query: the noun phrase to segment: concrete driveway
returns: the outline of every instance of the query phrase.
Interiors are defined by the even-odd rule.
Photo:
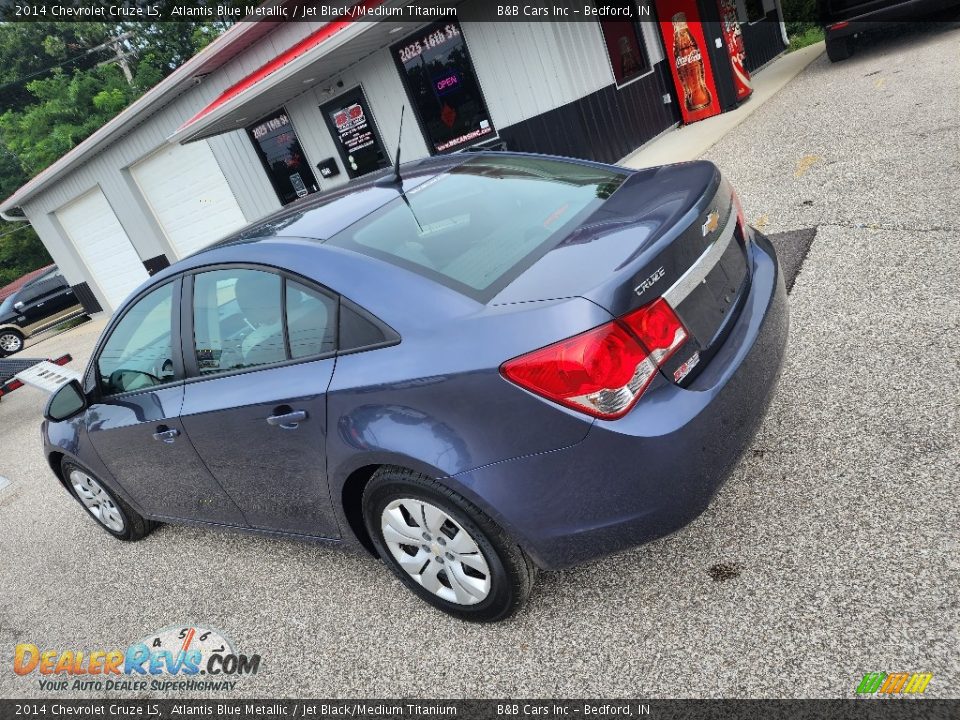
[[[44,397],[28,388],[0,403],[0,472],[13,481],[0,495],[0,695],[42,696],[35,681],[10,672],[13,646],[23,641],[51,648],[119,648],[169,624],[194,623],[222,630],[242,652],[262,654],[261,673],[241,680],[232,696],[625,697],[849,697],[866,672],[932,672],[927,696],[960,697],[960,610],[958,382],[960,353],[960,221],[959,74],[945,69],[960,53],[960,25],[912,31],[871,41],[848,62],[831,66],[823,56],[707,153],[738,186],[751,221],[771,232],[817,227],[818,233],[792,292],[792,339],[779,393],[753,447],[706,514],[682,532],[639,549],[569,571],[542,574],[530,603],[515,619],[497,626],[471,626],[447,618],[415,600],[373,559],[297,542],[167,526],[136,545],[116,543],[94,525],[53,479],[41,456],[37,427]],[[98,326],[90,323],[33,348],[52,355],[63,347],[85,360]]]

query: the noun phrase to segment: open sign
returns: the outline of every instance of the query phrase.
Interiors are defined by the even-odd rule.
[[[435,88],[438,94],[442,95],[450,92],[456,89],[460,84],[460,78],[458,73],[454,72],[434,80]]]

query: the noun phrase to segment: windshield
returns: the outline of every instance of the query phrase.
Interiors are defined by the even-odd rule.
[[[15,296],[11,295],[4,299],[0,304],[0,316],[5,315],[12,311]]]
[[[332,237],[328,243],[368,254],[421,273],[484,303],[550,249],[594,211],[618,188],[627,175],[611,169],[553,159],[504,155],[500,156],[478,156],[411,190]]]

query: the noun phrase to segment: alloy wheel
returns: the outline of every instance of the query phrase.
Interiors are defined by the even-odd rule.
[[[4,333],[0,335],[0,351],[7,353],[13,353],[17,352],[22,348],[23,342],[19,336],[13,333]]]
[[[74,469],[70,474],[70,480],[73,488],[82,503],[95,518],[108,529],[116,533],[122,533],[126,527],[123,515],[113,500],[104,488],[93,478],[80,470]]]
[[[381,530],[384,541],[397,563],[417,582],[430,592],[444,600],[462,605],[472,605],[482,602],[491,592],[491,570],[477,543],[461,525],[443,510],[427,502],[409,498],[393,500],[384,509],[381,515]]]

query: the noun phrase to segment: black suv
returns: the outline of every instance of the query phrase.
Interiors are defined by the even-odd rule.
[[[960,6],[960,0],[818,0],[818,11],[820,24],[824,27],[826,51],[831,63],[848,58],[854,51],[853,41],[855,37],[878,28],[887,23],[916,21],[935,13]]]
[[[23,348],[25,339],[66,320],[85,314],[72,289],[58,269],[54,267],[47,272],[31,281],[0,302],[0,357],[17,353]]]

